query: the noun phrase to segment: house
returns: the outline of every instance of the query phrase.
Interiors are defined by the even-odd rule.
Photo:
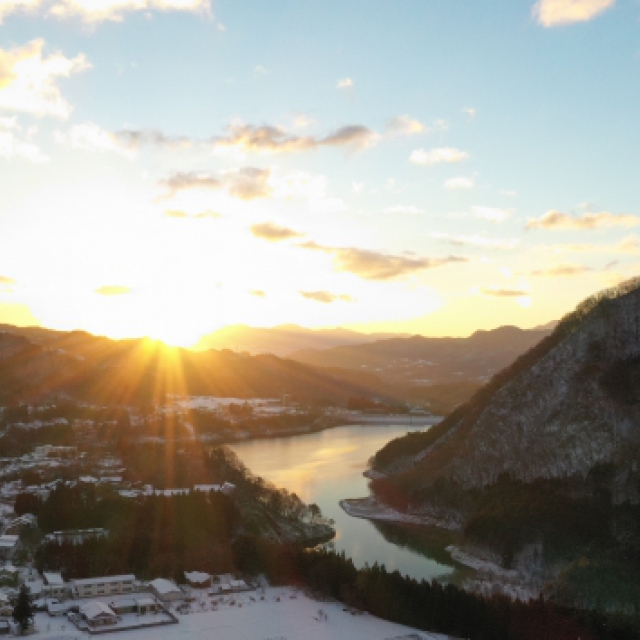
[[[197,571],[192,572],[184,572],[185,578],[187,582],[191,587],[198,588],[205,588],[211,586],[211,575],[209,574]]]
[[[43,578],[44,586],[43,591],[46,596],[50,597],[61,598],[66,596],[69,590],[67,586],[65,586],[63,579],[60,573],[48,572],[43,572]]]
[[[83,598],[97,596],[131,593],[135,591],[136,577],[132,574],[124,575],[71,580],[72,591],[73,595],[78,598]]]
[[[7,635],[11,632],[10,624],[8,620],[0,620],[0,635]]]
[[[161,602],[170,602],[184,599],[185,595],[176,584],[169,580],[162,578],[158,578],[148,583],[151,590]]]
[[[117,615],[121,615],[131,613],[142,615],[159,611],[162,607],[153,597],[147,596],[141,597],[120,599],[109,602],[109,606]]]
[[[80,606],[79,612],[81,617],[92,627],[117,624],[118,617],[116,614],[109,606],[102,602],[96,601],[91,601]]]

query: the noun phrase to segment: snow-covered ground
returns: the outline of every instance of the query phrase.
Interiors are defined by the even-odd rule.
[[[315,601],[293,588],[269,587],[261,591],[214,598],[206,597],[206,591],[192,590],[196,601],[191,606],[193,613],[177,614],[180,624],[108,634],[112,640],[184,640],[191,635],[194,640],[436,640],[444,640],[445,636],[421,632],[411,628],[382,620],[367,614],[353,614],[341,604]],[[81,637],[88,638],[88,634],[78,631],[75,626],[64,617],[51,618],[45,613],[38,613],[36,617],[36,638],[77,639]]]
[[[341,500],[339,504],[346,513],[353,517],[375,520],[381,520],[391,522],[408,524],[427,525],[449,530],[457,530],[461,527],[459,520],[452,515],[445,516],[427,513],[411,514],[398,511],[386,505],[379,502],[373,497],[358,499],[349,499]]]

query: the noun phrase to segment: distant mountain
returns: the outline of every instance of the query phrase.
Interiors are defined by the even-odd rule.
[[[129,404],[163,399],[167,393],[237,397],[277,397],[285,393],[301,399],[325,399],[342,403],[352,396],[379,397],[395,397],[397,391],[374,376],[354,376],[352,372],[326,371],[271,355],[248,356],[227,350],[199,352],[167,347],[161,343],[145,339],[116,341],[82,332],[60,332],[34,328],[20,328],[3,325],[0,334],[0,404],[41,399],[57,395],[65,395],[102,404]]]
[[[192,350],[200,351],[211,349],[229,349],[233,351],[254,354],[269,353],[280,356],[289,356],[292,352],[308,349],[326,349],[334,346],[360,344],[386,338],[399,336],[403,334],[382,333],[366,334],[348,330],[342,328],[314,330],[291,324],[268,328],[252,327],[244,325],[236,325],[228,326],[202,337]]]
[[[537,593],[546,582],[549,595],[569,605],[636,609],[640,592],[640,460],[640,277],[587,299],[558,323],[555,331],[497,375],[468,401],[430,431],[393,440],[374,456],[374,468],[383,475],[372,485],[382,499],[443,517],[458,519],[468,545],[489,549],[502,564],[514,570]]]
[[[495,373],[549,334],[551,330],[523,330],[513,326],[505,326],[489,331],[478,331],[467,338],[431,338],[420,336],[404,337],[379,340],[370,343],[335,347],[327,349],[306,349],[290,354],[292,359],[315,366],[365,370],[374,373],[390,383],[399,384],[428,385],[464,381],[486,381]]]

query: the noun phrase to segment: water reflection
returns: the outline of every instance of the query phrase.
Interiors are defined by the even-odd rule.
[[[428,534],[421,528],[402,527],[386,523],[374,522],[350,517],[339,507],[339,501],[345,498],[356,498],[368,495],[367,479],[361,475],[371,456],[390,440],[406,433],[406,426],[368,425],[343,427],[316,433],[293,437],[236,443],[232,447],[252,472],[298,495],[306,502],[317,503],[325,516],[334,520],[336,524],[335,548],[353,559],[356,566],[379,564],[419,579],[450,576],[453,571],[452,563],[443,549],[449,542],[439,533]],[[412,430],[425,430],[428,426]]]

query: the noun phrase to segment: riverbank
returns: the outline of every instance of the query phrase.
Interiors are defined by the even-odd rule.
[[[351,517],[373,520],[377,520],[400,524],[409,524],[436,527],[450,531],[459,531],[463,527],[460,519],[454,514],[437,514],[432,512],[408,513],[401,512],[381,503],[373,497],[355,499],[344,499],[339,502],[341,508]]]

